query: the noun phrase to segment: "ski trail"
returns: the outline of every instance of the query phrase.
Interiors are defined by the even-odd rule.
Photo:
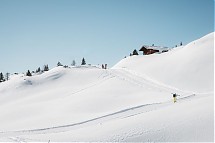
[[[137,85],[147,89],[151,89],[154,90],[156,89],[160,91],[166,91],[171,93],[172,92],[183,93],[190,94],[194,92],[189,91],[181,90],[175,87],[170,86],[153,79],[147,75],[143,74],[140,74],[134,71],[124,68],[120,68],[118,69],[110,69],[109,72],[114,75],[118,78],[122,80],[124,80]]]
[[[23,135],[44,134],[63,132],[64,132],[80,128],[83,128],[87,126],[103,123],[112,120],[127,118],[141,114],[155,110],[172,105],[174,105],[172,101],[173,100],[169,100],[164,102],[156,103],[145,104],[128,108],[112,113],[98,117],[80,122],[66,125],[50,127],[44,128],[27,130],[11,131],[4,131],[0,132],[0,138],[3,137],[15,137]],[[71,94],[69,95],[78,93],[88,89],[101,83],[109,79],[116,77],[122,80],[124,80],[140,86],[146,88],[152,88],[156,87],[158,91],[159,90],[171,92],[177,90],[174,88],[172,88],[168,86],[162,86],[164,85],[157,83],[159,82],[155,82],[149,78],[142,77],[137,74],[123,70],[114,70],[110,69],[112,70],[107,70],[98,77],[100,80],[92,83],[88,86],[84,88],[74,92],[70,93]],[[191,99],[197,96],[195,95],[197,94],[190,94],[188,95],[179,97],[177,101],[180,103],[181,102],[190,101],[186,99]]]
[[[102,116],[91,119],[76,123],[72,124],[65,125],[52,127],[36,129],[28,130],[10,131],[0,132],[0,137],[9,137],[25,135],[44,134],[63,132],[64,132],[76,129],[81,128],[88,126],[103,123],[112,120],[121,119],[130,117],[134,116],[148,112],[158,109],[160,110],[161,109],[168,106],[174,105],[174,104],[170,99],[169,101],[157,103],[145,104],[133,107],[128,108],[112,113]],[[189,99],[194,97],[197,95],[190,95],[177,100],[180,102],[185,101],[187,101],[184,99]]]
[[[109,114],[95,118],[87,120],[82,122],[66,125],[45,128],[28,130],[12,131],[0,132],[0,137],[15,136],[23,135],[38,134],[44,134],[51,133],[64,132],[75,129],[88,126],[90,125],[102,123],[111,120],[118,119],[140,113],[143,113],[148,112],[154,110],[163,106],[171,105],[172,104],[168,101],[169,102],[157,103],[148,104],[140,105],[138,106],[125,109]]]
[[[101,83],[113,78],[114,78],[114,76],[109,74],[106,72],[104,73],[103,73],[99,76],[97,81],[91,83],[83,88],[77,90],[75,91],[69,92],[65,95],[61,97],[63,98],[68,97],[72,95],[80,93],[87,90],[87,89],[91,89],[90,88],[95,86],[101,84]]]

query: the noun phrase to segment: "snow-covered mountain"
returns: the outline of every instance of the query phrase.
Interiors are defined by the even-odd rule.
[[[30,141],[84,141],[178,141],[214,141],[214,114],[213,107],[214,91],[213,80],[214,72],[213,66],[214,54],[213,50],[214,32],[201,38],[186,45],[161,54],[134,56],[123,59],[112,68],[107,70],[96,67],[89,66],[73,67],[69,68],[57,67],[49,71],[42,74],[29,77],[22,75],[15,75],[8,81],[0,84],[0,141]],[[173,103],[172,93],[176,93],[180,95],[176,103]]]

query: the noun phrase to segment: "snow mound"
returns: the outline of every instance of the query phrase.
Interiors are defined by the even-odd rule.
[[[213,92],[214,84],[213,86],[214,70],[214,61],[213,63],[214,55],[214,32],[207,35],[186,45],[186,46],[174,49],[166,53],[160,54],[149,55],[139,56],[134,56],[126,58],[122,60],[113,67],[113,69],[123,69],[127,70],[134,71],[140,74],[145,75],[162,83],[168,85],[170,85],[182,90],[186,90],[192,92]]]

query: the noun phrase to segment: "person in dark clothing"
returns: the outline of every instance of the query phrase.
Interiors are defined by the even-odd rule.
[[[175,103],[177,99],[176,97],[181,95],[177,95],[175,92],[173,95],[173,102]]]

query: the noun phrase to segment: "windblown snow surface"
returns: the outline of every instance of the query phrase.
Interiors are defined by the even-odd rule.
[[[106,70],[91,66],[70,67],[70,68],[57,67],[47,72],[29,77],[22,75],[13,75],[9,81],[0,84],[0,141],[9,142],[39,142],[88,141],[94,141],[113,142],[117,141],[150,142],[162,141],[173,142],[186,142],[188,141],[199,142],[203,141],[214,142],[214,90],[213,79],[214,73],[213,65],[214,53],[213,48],[214,34],[212,33],[186,45],[176,48],[168,52],[160,54],[134,56],[123,59],[112,68]],[[180,94],[176,103],[173,103],[171,92]]]

